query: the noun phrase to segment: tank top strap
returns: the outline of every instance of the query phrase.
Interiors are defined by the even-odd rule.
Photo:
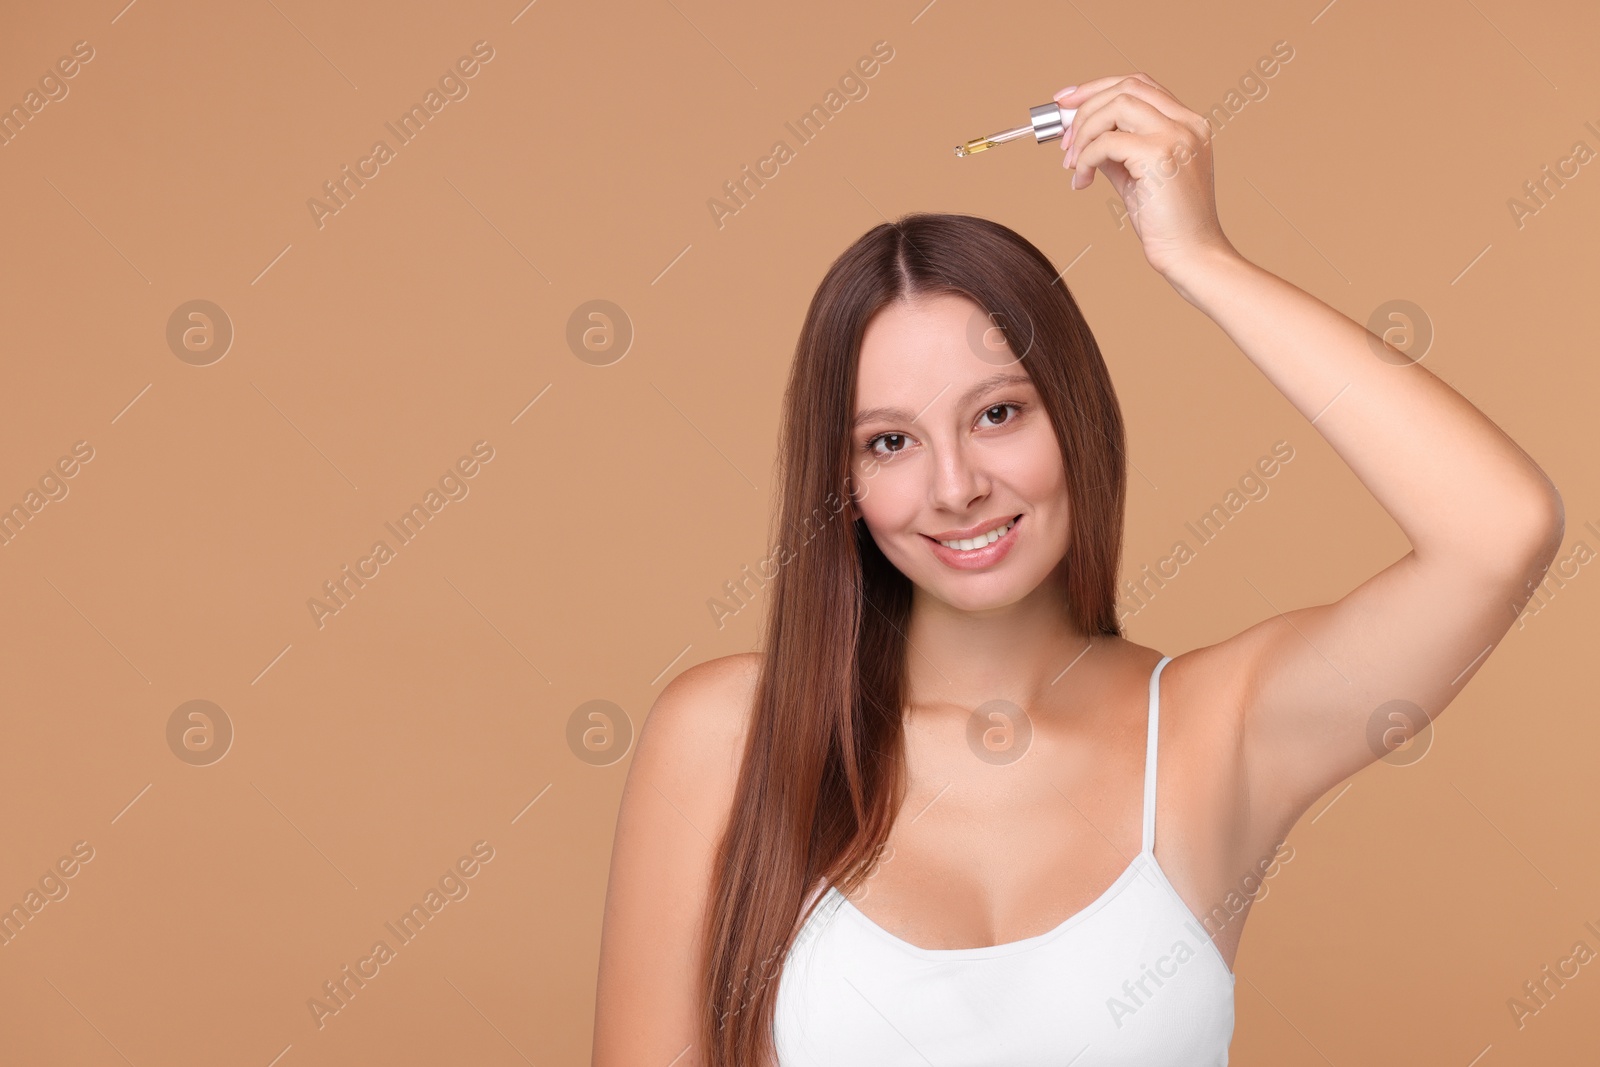
[[[1144,780],[1142,839],[1141,848],[1143,852],[1153,854],[1156,810],[1157,760],[1159,721],[1159,677],[1162,670],[1172,657],[1163,656],[1150,675],[1147,733],[1147,745]]]

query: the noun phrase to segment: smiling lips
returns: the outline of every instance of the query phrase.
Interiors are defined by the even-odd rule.
[[[1016,539],[1012,532],[1022,519],[1019,515],[982,524],[967,537],[933,537],[925,535],[935,556],[948,565],[958,569],[976,569],[990,566],[1006,556]],[[945,531],[946,534],[960,534],[967,531]]]
[[[965,550],[973,549],[992,542],[1005,534],[1017,516],[993,520],[964,530],[953,530],[930,536],[948,547]]]

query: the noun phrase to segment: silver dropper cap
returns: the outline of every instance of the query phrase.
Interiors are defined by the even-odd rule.
[[[1032,132],[1038,144],[1063,136],[1073,120],[1077,109],[1064,109],[1054,102],[1034,106],[1029,109],[1030,123],[1025,125],[973,140],[955,147],[955,154],[959,156],[974,154]]]

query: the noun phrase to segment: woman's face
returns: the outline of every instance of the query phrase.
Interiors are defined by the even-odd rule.
[[[1029,377],[996,328],[984,331],[987,319],[978,304],[960,295],[938,294],[890,304],[870,321],[862,341],[855,404],[857,423],[851,435],[854,507],[884,555],[920,589],[961,610],[976,611],[1014,604],[1037,588],[1063,560],[1071,536],[1067,490],[1060,449],[1048,416]],[[964,537],[988,546],[965,550],[939,542]],[[1007,531],[992,541],[994,530]]]

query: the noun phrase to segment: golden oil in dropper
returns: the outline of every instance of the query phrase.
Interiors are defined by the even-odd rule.
[[[1064,109],[1054,102],[1030,108],[1030,124],[971,140],[955,147],[954,152],[960,158],[983,151],[1032,132],[1037,143],[1061,138],[1071,123],[1077,109]]]
[[[965,156],[986,150],[996,143],[985,137],[972,140],[962,145],[957,145],[954,151],[957,156]]]

